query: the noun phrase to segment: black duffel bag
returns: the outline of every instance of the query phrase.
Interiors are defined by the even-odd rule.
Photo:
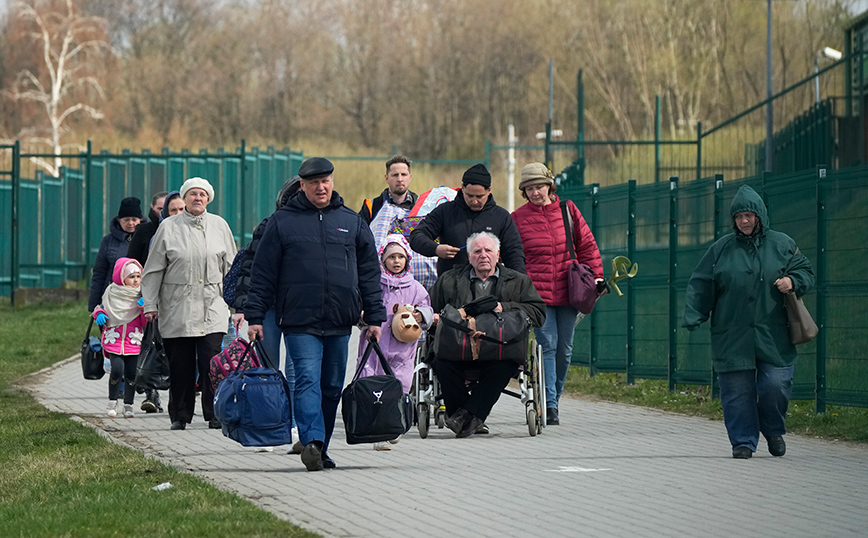
[[[524,365],[527,356],[530,322],[525,312],[521,310],[510,310],[502,312],[483,312],[474,317],[467,315],[450,305],[446,305],[440,314],[440,319],[434,339],[434,352],[437,359],[455,361],[486,360],[508,360]],[[476,330],[485,334],[476,338],[470,337]]]
[[[155,322],[147,322],[138,358],[135,380],[136,387],[142,389],[168,390],[170,386],[170,375],[169,362],[159,330]]]
[[[103,365],[104,360],[100,338],[90,335],[94,321],[92,316],[87,331],[81,347],[81,362],[84,378],[90,380],[99,380],[106,374]]]
[[[370,341],[358,365],[353,379],[342,392],[342,415],[348,444],[356,444],[382,442],[395,439],[407,432],[414,422],[414,407],[409,395],[404,392],[401,382],[395,376],[376,341]],[[381,375],[358,378],[373,349],[376,353],[386,375]]]

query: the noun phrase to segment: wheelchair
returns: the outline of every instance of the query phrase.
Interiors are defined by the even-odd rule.
[[[433,337],[428,335],[417,348],[415,360],[414,376],[411,394],[416,410],[417,429],[421,438],[427,438],[433,421],[439,429],[444,429],[447,416],[439,383],[432,367],[433,353],[430,349],[433,345]],[[513,378],[518,380],[518,393],[508,386],[501,393],[520,400],[524,407],[529,436],[541,434],[546,424],[545,379],[542,352],[542,347],[535,339],[531,339],[525,364],[517,366],[517,371]],[[468,390],[472,391],[474,379],[468,378]]]

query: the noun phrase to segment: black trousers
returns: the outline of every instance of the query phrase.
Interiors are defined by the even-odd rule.
[[[214,392],[209,377],[210,359],[220,351],[222,340],[225,333],[213,333],[200,337],[163,338],[164,344],[169,361],[171,385],[169,391],[168,409],[170,421],[190,423],[194,414],[196,386],[196,374],[198,370],[203,418],[207,422],[214,416],[213,407]]]
[[[121,355],[110,353],[106,353],[111,363],[111,372],[109,378],[109,400],[117,400],[120,395],[120,384],[122,377],[124,381],[124,389],[123,400],[124,404],[132,405],[134,403],[135,389],[134,380],[135,382],[138,355]]]
[[[479,419],[485,421],[491,410],[512,377],[518,371],[518,365],[509,361],[448,361],[439,359],[434,361],[433,367],[440,383],[441,391],[448,416],[453,415],[458,409],[463,408]],[[466,381],[468,371],[478,371],[478,383],[469,394]]]

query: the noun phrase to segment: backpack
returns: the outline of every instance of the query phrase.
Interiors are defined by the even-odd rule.
[[[213,389],[216,391],[219,384],[222,380],[241,368],[241,363],[244,362],[246,368],[262,366],[260,359],[250,343],[242,338],[235,338],[227,347],[213,357],[210,362],[209,375]]]
[[[223,298],[227,305],[231,306],[234,301],[242,264],[247,247],[245,246],[240,249],[234,258],[231,266],[223,281]]]

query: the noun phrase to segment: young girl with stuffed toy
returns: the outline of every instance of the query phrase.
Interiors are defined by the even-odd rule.
[[[134,417],[133,406],[135,391],[134,381],[136,374],[137,360],[144,333],[145,318],[143,312],[140,288],[142,268],[138,261],[130,258],[122,257],[115,263],[112,280],[102,297],[102,303],[94,311],[94,318],[97,324],[102,327],[102,343],[104,352],[111,362],[111,369],[109,381],[109,400],[106,410],[107,416],[114,417],[118,416],[117,405],[121,380],[124,379],[124,404],[123,417],[130,418]]]
[[[414,279],[410,269],[411,250],[404,236],[400,234],[389,234],[379,250],[382,269],[380,281],[382,293],[382,299],[387,311],[387,320],[381,326],[380,348],[397,378],[401,381],[404,392],[409,393],[413,378],[417,342],[422,332],[430,326],[433,316],[428,294],[424,287]],[[359,377],[365,377],[385,374],[378,359],[372,355],[365,365]],[[367,346],[367,326],[361,332],[358,357],[360,361]],[[384,443],[375,443],[374,450],[390,450],[397,439]]]

